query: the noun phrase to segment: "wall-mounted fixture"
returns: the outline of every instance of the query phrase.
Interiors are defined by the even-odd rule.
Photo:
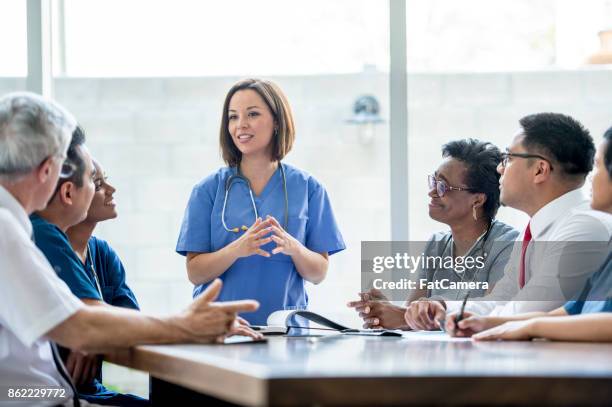
[[[356,99],[353,105],[353,116],[346,122],[358,126],[359,139],[363,144],[367,144],[371,142],[375,135],[375,126],[384,122],[384,121],[380,116],[380,106],[378,101],[374,95],[362,95]]]

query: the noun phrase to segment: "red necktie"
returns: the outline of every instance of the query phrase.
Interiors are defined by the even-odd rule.
[[[522,244],[521,257],[520,269],[519,278],[519,286],[522,290],[525,284],[525,256],[528,245],[532,238],[530,227],[530,223],[529,222],[525,231],[524,236]]]

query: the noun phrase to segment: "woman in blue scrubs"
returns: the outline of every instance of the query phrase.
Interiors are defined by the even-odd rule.
[[[287,99],[279,88],[271,82],[257,79],[248,79],[239,82],[232,87],[225,98],[220,129],[220,145],[223,158],[227,165],[205,178],[194,187],[186,209],[176,248],[178,253],[187,257],[187,270],[190,281],[195,285],[193,295],[197,297],[217,276],[224,282],[219,301],[253,298],[261,302],[258,311],[244,316],[251,324],[264,325],[269,314],[278,310],[307,308],[308,298],[305,289],[305,280],[318,285],[325,278],[328,268],[328,256],[344,249],[345,245],[335,219],[327,192],[317,180],[306,172],[280,161],[291,151],[295,136],[293,117]]]

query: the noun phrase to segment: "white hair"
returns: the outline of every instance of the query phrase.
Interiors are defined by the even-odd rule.
[[[17,92],[8,94],[0,98],[0,179],[7,181],[15,181],[31,171],[49,157],[65,157],[73,132],[76,126],[76,121],[72,115],[59,104],[36,94],[27,92]]]

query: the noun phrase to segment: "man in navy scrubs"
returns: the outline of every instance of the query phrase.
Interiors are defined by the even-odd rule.
[[[100,253],[90,253],[83,259],[74,251],[66,234],[68,228],[82,221],[86,216],[95,191],[94,180],[96,176],[96,170],[85,144],[85,137],[81,128],[76,127],[67,154],[67,165],[73,166],[72,175],[68,178],[60,178],[54,194],[44,210],[31,215],[35,242],[53,267],[58,275],[68,286],[74,295],[87,304],[104,306],[109,304],[138,310],[138,304],[134,295],[126,284],[124,278],[103,278],[102,271],[93,261]],[[64,348],[61,352],[67,368],[76,384],[80,398],[97,404],[129,406],[148,405],[148,401],[133,395],[116,393],[104,387],[101,382],[101,357],[94,355],[85,355],[79,352],[72,352]],[[122,301],[116,304],[108,294],[112,292],[123,292]]]

